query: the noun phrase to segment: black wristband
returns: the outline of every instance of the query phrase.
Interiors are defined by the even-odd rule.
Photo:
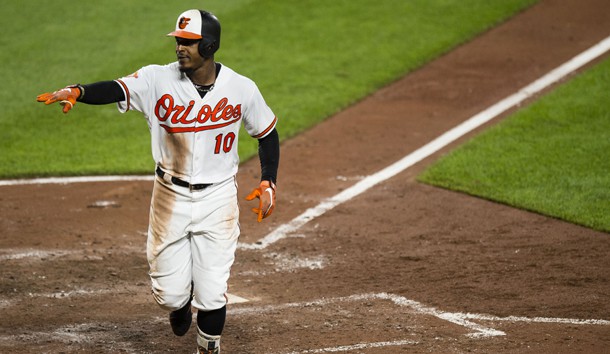
[[[80,101],[81,98],[84,97],[85,90],[83,86],[79,84],[73,84],[66,87],[73,88],[77,88],[79,91],[79,96],[77,97],[77,101]]]
[[[125,100],[125,96],[120,84],[115,81],[103,81],[85,85],[76,85],[81,90],[81,94],[77,100],[84,103],[91,104],[106,104],[118,102]]]

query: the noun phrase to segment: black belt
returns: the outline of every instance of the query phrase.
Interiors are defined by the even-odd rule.
[[[202,190],[212,185],[213,184],[191,184],[187,182],[173,176],[171,176],[171,183],[182,187],[189,188],[189,190]],[[156,169],[156,173],[160,178],[165,180],[164,176],[167,174],[164,171],[158,167]]]

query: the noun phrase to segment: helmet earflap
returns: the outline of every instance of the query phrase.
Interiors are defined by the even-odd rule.
[[[206,11],[200,10],[202,22],[201,34],[203,38],[200,40],[198,48],[199,53],[202,57],[207,58],[212,57],[217,50],[219,49],[220,45],[220,37],[221,29],[220,24],[217,18],[212,14]]]
[[[211,57],[216,51],[217,50],[216,43],[216,42],[209,44],[204,43],[204,40],[200,40],[198,48],[199,53],[202,57],[207,58]]]

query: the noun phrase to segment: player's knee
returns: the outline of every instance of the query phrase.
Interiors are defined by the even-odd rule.
[[[208,287],[198,287],[196,285],[195,295],[193,299],[193,306],[198,309],[205,311],[208,311],[221,308],[227,304],[226,289],[226,285],[222,286],[214,287],[208,283]]]
[[[153,288],[153,296],[158,305],[162,308],[169,311],[174,311],[179,309],[183,307],[188,301],[190,296],[188,293],[184,294],[170,294],[165,292],[155,291]]]

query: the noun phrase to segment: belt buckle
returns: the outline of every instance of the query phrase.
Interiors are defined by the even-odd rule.
[[[194,185],[189,183],[189,190],[192,194],[193,193],[195,189],[194,190]]]
[[[163,174],[162,178],[166,183],[174,185],[172,184],[174,184],[172,180],[172,176],[167,173],[162,172],[164,173]]]

